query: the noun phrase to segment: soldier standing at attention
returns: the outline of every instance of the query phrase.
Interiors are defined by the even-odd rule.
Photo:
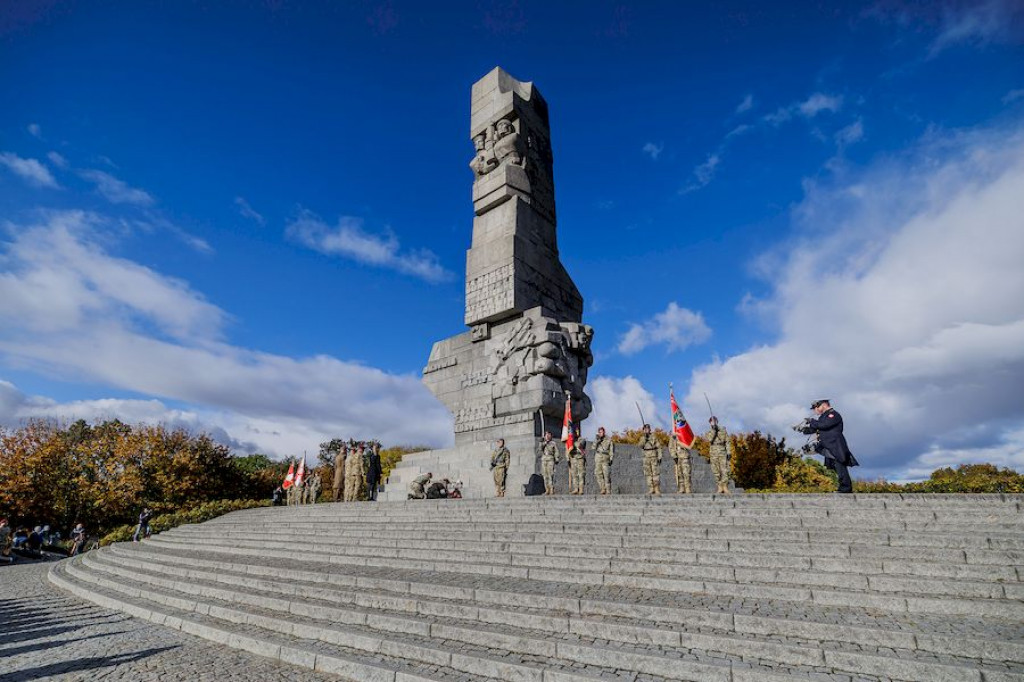
[[[585,481],[585,474],[586,466],[585,455],[586,441],[580,438],[579,432],[577,430],[572,447],[568,452],[568,456],[570,468],[570,494],[582,495]]]
[[[492,469],[496,495],[498,497],[504,497],[507,472],[510,461],[510,452],[505,446],[505,439],[498,439],[495,451],[492,453],[490,465]]]
[[[360,496],[363,479],[363,447],[361,443],[357,449],[350,449],[349,454],[346,460],[345,475],[345,489],[344,498],[346,502],[351,502],[358,501]]]
[[[343,444],[334,458],[334,467],[332,491],[332,498],[334,502],[339,502],[343,500],[344,483],[345,475],[345,463],[347,448]]]
[[[316,504],[320,494],[322,486],[322,479],[319,473],[315,473],[309,482],[308,501],[309,504]]]
[[[544,438],[541,448],[541,465],[545,488],[545,495],[554,495],[554,475],[555,467],[559,462],[559,446],[553,441],[553,437],[550,431],[544,432]]]
[[[729,480],[729,473],[727,460],[728,454],[728,435],[724,427],[719,426],[717,417],[711,416],[709,420],[709,429],[704,438],[709,442],[709,456],[717,487],[717,494],[729,494],[728,484]]]
[[[600,427],[597,432],[595,443],[595,474],[601,494],[610,494],[611,490],[610,481],[610,467],[612,464],[614,456],[614,444],[611,439],[606,436],[606,432],[604,427]]]
[[[660,495],[660,467],[662,459],[661,449],[652,433],[650,424],[643,424],[643,434],[640,441],[640,446],[643,452],[643,468],[648,488],[648,494],[655,495]]]
[[[677,488],[677,493],[691,493],[691,463],[690,459],[691,453],[690,449],[685,447],[673,434],[670,441],[670,454],[674,460],[675,473]]]

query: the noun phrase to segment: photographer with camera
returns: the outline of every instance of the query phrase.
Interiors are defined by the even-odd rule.
[[[824,456],[826,467],[836,472],[838,476],[838,493],[852,493],[852,482],[848,469],[859,465],[849,448],[843,433],[843,421],[841,415],[831,406],[829,399],[821,399],[813,402],[811,408],[817,416],[813,418],[808,418],[792,428],[802,433],[816,436],[813,451]]]

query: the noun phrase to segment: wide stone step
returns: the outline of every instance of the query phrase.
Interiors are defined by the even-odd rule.
[[[268,583],[257,589],[252,587],[244,592],[223,587],[214,574],[187,575],[185,580],[160,575],[140,566],[123,568],[87,555],[83,562],[91,568],[117,575],[123,583],[139,583],[170,594],[183,593],[200,599],[207,604],[223,604],[230,608],[241,608],[250,614],[257,610],[265,613],[290,615],[278,620],[291,621],[291,613],[319,621],[321,629],[339,629],[372,640],[400,635],[420,646],[430,646],[431,641],[457,642],[461,646],[481,646],[523,656],[557,658],[559,647],[575,662],[597,664],[611,653],[633,659],[643,670],[672,679],[692,679],[695,671],[707,679],[730,679],[732,675],[711,663],[698,663],[699,669],[677,673],[678,661],[670,652],[680,648],[706,655],[708,662],[719,656],[752,659],[771,665],[800,666],[811,672],[843,669],[841,665],[854,664],[849,671],[876,670],[896,671],[896,680],[953,680],[980,679],[976,668],[940,664],[912,659],[913,653],[905,650],[894,655],[868,654],[856,651],[828,652],[816,647],[780,644],[755,639],[638,628],[632,626],[582,622],[567,631],[483,624],[448,614],[441,616],[401,613],[377,603],[374,608],[326,606],[323,601],[339,602],[322,593],[313,598],[290,595]],[[596,647],[589,639],[618,639],[620,643]],[[643,650],[620,640],[639,636]]]
[[[641,588],[688,593],[802,602],[836,606],[870,606],[896,612],[982,615],[988,617],[1024,619],[1024,602],[999,596],[972,598],[962,590],[959,595],[920,591],[917,579],[900,582],[895,578],[878,581],[879,588],[856,590],[778,582],[786,577],[781,571],[761,578],[770,578],[765,582],[746,582],[719,580],[701,580],[585,570],[578,567],[566,569],[466,561],[451,561],[447,558],[418,559],[323,551],[313,547],[303,549],[302,560],[327,564],[344,564],[522,578],[532,580],[575,583],[595,586]],[[219,553],[286,558],[293,555],[290,551],[276,548],[268,543],[236,541],[226,545],[214,540],[184,541],[176,537],[158,537],[151,538],[150,543],[183,547],[200,546]],[[990,590],[1002,593],[1006,587],[1002,585],[991,585]],[[884,594],[875,590],[883,587],[888,588]],[[949,590],[955,590],[957,583],[952,582]]]
[[[898,649],[900,658],[941,655],[971,659],[975,664],[989,659],[1024,666],[1024,643],[999,642],[876,629],[817,622],[794,622],[783,619],[728,614],[709,611],[631,608],[629,604],[579,601],[577,613],[543,601],[535,602],[539,608],[523,608],[507,597],[499,604],[478,599],[475,590],[422,595],[409,591],[369,590],[364,583],[355,591],[357,579],[349,578],[350,586],[336,584],[348,576],[328,575],[318,572],[281,572],[273,579],[252,576],[243,564],[230,564],[178,556],[162,557],[151,552],[115,550],[103,558],[128,568],[173,575],[180,579],[226,584],[271,595],[295,595],[379,611],[481,621],[490,624],[512,625],[553,634],[571,633],[633,644],[695,647],[732,656],[750,656],[778,663],[819,664],[825,660],[825,650],[845,649],[850,653],[889,657],[888,649]]]
[[[777,554],[729,552],[727,543],[713,550],[697,549],[697,543],[691,543],[691,548],[669,549],[649,549],[629,547],[577,546],[548,543],[538,539],[528,544],[479,540],[467,541],[425,539],[417,535],[396,539],[380,538],[371,533],[366,537],[329,538],[304,529],[263,532],[221,531],[193,528],[168,537],[180,535],[198,540],[218,540],[259,541],[276,546],[305,539],[314,540],[317,547],[372,556],[386,552],[390,555],[417,558],[435,558],[439,550],[456,553],[460,558],[485,560],[508,553],[510,565],[540,565],[546,558],[592,560],[602,560],[604,568],[633,573],[703,577],[733,575],[744,569],[811,571],[822,576],[815,579],[818,584],[844,584],[874,576],[937,578],[952,578],[965,581],[1020,582],[1019,571],[1012,566],[993,565],[944,564],[914,560],[842,559],[807,557],[790,554]]]
[[[681,537],[666,534],[631,535],[620,537],[603,533],[560,532],[554,529],[550,532],[530,534],[530,540],[521,540],[522,535],[497,533],[466,539],[472,541],[504,543],[507,548],[499,551],[527,554],[529,550],[521,551],[521,547],[550,544],[578,548],[621,548],[628,557],[630,550],[679,550],[699,552],[723,552],[740,555],[799,557],[812,561],[816,559],[849,559],[853,560],[929,562],[953,565],[1000,566],[1013,568],[1024,564],[1024,551],[975,549],[938,549],[909,546],[890,546],[876,543],[808,542],[787,542],[770,539],[720,541]],[[449,529],[436,533],[425,533],[415,528],[409,531],[379,530],[375,532],[382,540],[393,539],[399,540],[396,546],[405,548],[407,539],[435,538],[464,537],[457,530]],[[211,535],[185,527],[162,535],[162,540],[216,543],[228,539],[215,533]],[[272,537],[230,537],[232,541],[245,542],[286,543],[292,541],[286,533],[277,540]],[[345,529],[344,537],[354,536],[358,529]],[[323,540],[325,545],[332,543],[329,536]]]

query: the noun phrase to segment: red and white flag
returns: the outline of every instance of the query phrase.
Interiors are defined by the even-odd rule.
[[[306,463],[305,462],[305,454],[299,465],[299,467],[295,477],[295,485],[302,486],[305,474]]]
[[[295,472],[295,466],[293,461],[290,466],[284,481],[282,485],[283,489],[287,490],[292,486],[294,482]]]
[[[679,442],[685,447],[690,449],[693,445],[696,437],[678,405],[674,396],[674,392],[670,387],[670,402],[672,414],[673,431]]]
[[[565,407],[561,439],[566,445],[566,452],[570,451],[573,447],[575,440],[575,426],[572,418],[571,407],[571,402],[569,397],[567,397]]]

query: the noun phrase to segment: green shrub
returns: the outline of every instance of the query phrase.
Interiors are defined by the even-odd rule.
[[[189,509],[164,513],[154,517],[150,522],[150,528],[153,533],[158,533],[181,525],[199,523],[209,520],[233,511],[258,507],[270,506],[270,502],[266,500],[223,500],[204,503]],[[115,542],[131,541],[137,525],[123,525],[113,530],[101,539],[102,546]]]

